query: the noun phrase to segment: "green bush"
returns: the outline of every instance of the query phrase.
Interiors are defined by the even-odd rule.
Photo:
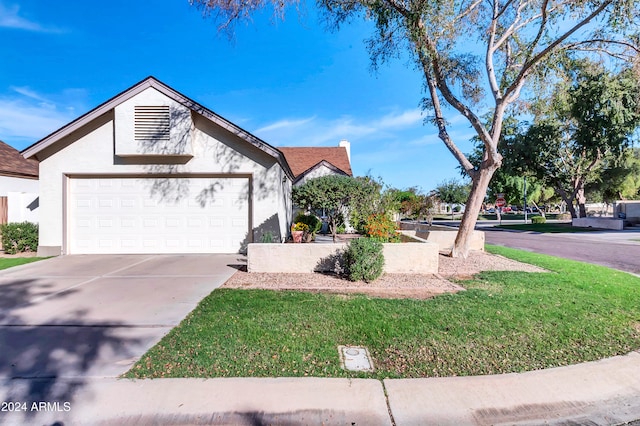
[[[38,224],[29,222],[15,223],[16,222],[0,225],[0,233],[2,236],[2,245],[5,252],[9,254],[13,254],[25,252],[36,251],[38,246]]]
[[[314,235],[319,232],[322,227],[322,221],[316,216],[311,214],[307,215],[300,213],[295,217],[294,223],[300,222],[306,224],[309,228],[309,232]]]
[[[533,216],[531,219],[532,224],[542,224],[546,223],[546,218],[542,216]]]
[[[384,263],[383,246],[381,242],[371,238],[359,238],[351,241],[344,254],[344,266],[346,274],[349,280],[371,282],[382,275]]]
[[[274,234],[270,231],[267,231],[263,233],[261,237],[261,243],[273,243],[275,242],[275,238]]]

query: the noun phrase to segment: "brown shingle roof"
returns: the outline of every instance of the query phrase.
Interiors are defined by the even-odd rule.
[[[14,148],[1,141],[0,142],[0,175],[7,176],[34,178],[38,178],[38,162],[34,160],[27,160]]]
[[[323,161],[327,162],[344,172],[348,175],[352,177],[352,172],[350,163],[346,149],[343,147],[282,147],[278,148],[284,155],[295,177],[296,177],[315,166]]]

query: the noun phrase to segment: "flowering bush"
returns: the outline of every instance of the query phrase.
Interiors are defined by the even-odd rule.
[[[372,214],[367,217],[367,220],[365,226],[365,231],[368,236],[373,239],[382,242],[400,242],[400,238],[396,230],[396,223],[385,214]]]
[[[322,222],[319,218],[312,214],[307,215],[300,213],[296,216],[295,221],[296,223],[300,222],[309,225],[309,232],[314,235],[319,232],[322,226]]]
[[[307,232],[309,231],[309,227],[307,224],[300,222],[296,222],[294,225],[292,230],[295,231],[300,231]]]

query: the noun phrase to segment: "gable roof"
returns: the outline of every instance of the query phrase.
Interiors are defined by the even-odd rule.
[[[16,149],[8,145],[2,141],[0,141],[0,175],[4,176],[33,178],[38,178],[38,173],[39,169],[37,161],[24,158]]]
[[[324,162],[341,172],[349,176],[353,176],[347,150],[343,147],[280,147],[279,149],[285,156],[295,178],[297,178],[315,168]]]
[[[283,155],[280,151],[254,135],[227,120],[205,107],[173,89],[151,75],[143,80],[100,105],[30,146],[20,153],[26,158],[33,157],[46,148],[55,144],[65,137],[124,102],[130,99],[149,88],[153,88],[173,100],[207,118],[217,125],[221,127],[275,158],[283,168],[288,177],[294,177]]]

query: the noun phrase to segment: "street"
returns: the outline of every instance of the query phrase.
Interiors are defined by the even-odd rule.
[[[572,234],[552,233],[518,232],[502,230],[497,228],[483,226],[479,229],[485,232],[485,240],[487,244],[499,245],[531,251],[606,266],[640,275],[640,230],[611,231],[576,233]]]

